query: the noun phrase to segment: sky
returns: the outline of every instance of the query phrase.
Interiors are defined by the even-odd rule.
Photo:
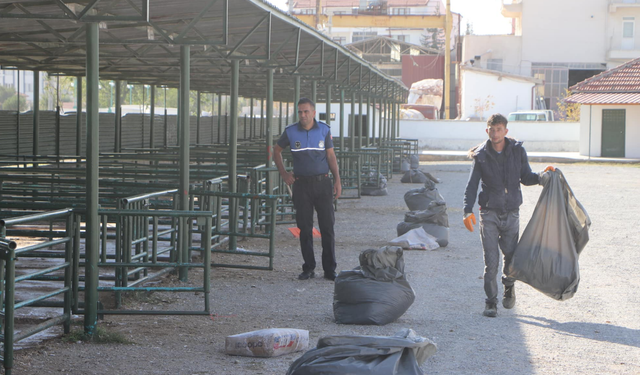
[[[507,34],[511,32],[511,20],[500,15],[502,0],[450,0],[452,12],[461,14],[463,23],[461,28],[462,34],[466,29],[466,22],[470,22],[473,27],[474,34],[478,35],[501,34]],[[266,0],[285,11],[287,9],[286,0]],[[505,0],[505,3],[511,3],[512,0]]]

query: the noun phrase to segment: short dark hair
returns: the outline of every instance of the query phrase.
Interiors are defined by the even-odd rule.
[[[487,121],[487,126],[491,126],[495,125],[502,124],[506,127],[507,127],[508,121],[506,117],[499,113],[496,113],[489,117]]]
[[[315,110],[315,103],[310,99],[305,97],[301,97],[298,102],[297,105],[306,104],[310,104]]]

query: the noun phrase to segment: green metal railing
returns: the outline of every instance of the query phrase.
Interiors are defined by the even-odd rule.
[[[14,343],[59,324],[63,324],[65,333],[69,333],[72,304],[72,250],[75,243],[74,231],[75,215],[71,209],[22,216],[0,221],[0,277],[3,281],[0,287],[3,299],[2,312],[3,323],[2,332],[3,355],[2,360],[6,374],[12,374]],[[65,229],[49,240],[41,238],[34,239],[35,243],[20,247],[15,242],[5,238],[8,227],[20,225],[36,225],[44,223],[53,223],[63,221]],[[61,308],[61,312],[49,317],[41,323],[17,330],[15,324],[17,310],[38,307]],[[16,274],[16,263],[20,257],[24,263],[28,258],[55,258],[62,258],[62,262],[52,262],[50,266],[40,266],[33,269],[22,268],[20,273]],[[27,288],[26,281],[47,281],[48,286],[45,291],[35,292],[33,288]],[[64,245],[64,250],[59,250],[60,245]]]
[[[361,198],[362,174],[362,168],[361,153],[357,152],[351,152],[337,151],[336,156],[339,168],[343,194],[341,195],[340,199],[357,199]],[[348,193],[353,190],[355,190],[355,196]]]

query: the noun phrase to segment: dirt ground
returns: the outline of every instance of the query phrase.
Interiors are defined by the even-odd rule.
[[[450,239],[448,247],[430,251],[405,251],[406,273],[416,293],[416,301],[400,319],[385,326],[338,325],[334,321],[332,306],[334,284],[322,278],[300,281],[296,278],[302,266],[298,243],[284,226],[279,226],[274,271],[255,271],[215,268],[212,272],[211,316],[124,316],[108,315],[98,324],[109,331],[123,333],[133,344],[68,343],[56,338],[16,352],[14,374],[282,374],[303,352],[273,358],[233,357],[224,354],[225,336],[265,328],[285,327],[309,330],[312,347],[322,336],[344,334],[389,336],[405,326],[438,344],[438,352],[421,366],[426,374],[640,374],[640,278],[637,270],[640,263],[640,167],[636,165],[556,164],[564,173],[576,196],[588,211],[593,223],[590,232],[591,239],[580,258],[581,283],[577,294],[568,301],[558,302],[521,283],[516,283],[517,303],[513,310],[499,309],[497,318],[482,317],[484,304],[482,251],[477,230],[473,233],[466,231],[462,223],[462,198],[470,164],[466,162],[429,162],[420,166],[443,181],[437,187],[449,205]],[[357,267],[359,251],[384,245],[395,236],[395,229],[407,210],[403,200],[404,193],[420,184],[400,184],[400,174],[390,180],[387,197],[364,197],[359,200],[341,200],[336,215],[336,248],[339,270]],[[175,294],[157,293],[150,296],[132,299],[129,307],[153,307],[167,310],[202,309],[204,296],[192,293]],[[521,209],[521,230],[526,227],[542,187],[523,187],[524,203]],[[193,269],[189,275],[189,284],[198,285],[202,273]],[[247,241],[238,244],[250,250],[259,244]],[[533,170],[541,170],[545,164],[532,163]],[[316,242],[316,257],[320,263],[319,242]],[[164,282],[175,285],[179,282],[173,277]]]

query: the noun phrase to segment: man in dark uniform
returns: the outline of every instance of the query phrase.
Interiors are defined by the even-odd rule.
[[[488,118],[486,132],[490,139],[469,150],[469,157],[474,159],[464,196],[464,226],[473,233],[473,226],[476,222],[473,207],[477,196],[480,209],[480,235],[484,253],[484,287],[486,295],[484,316],[497,317],[498,288],[496,279],[498,271],[500,249],[503,255],[503,270],[507,270],[519,239],[519,208],[523,201],[520,185],[535,185],[550,177],[544,172],[556,170],[553,166],[548,166],[543,172],[537,173],[532,172],[527,155],[522,143],[506,136],[508,132],[506,118],[500,114],[495,114]],[[503,271],[502,282],[504,286],[503,307],[507,309],[513,308],[516,300],[514,283],[515,279],[506,276]],[[477,194],[478,186],[481,181],[481,193]]]
[[[293,201],[296,212],[296,220],[297,226],[300,230],[300,244],[304,263],[302,267],[303,272],[297,277],[302,281],[316,276],[314,270],[316,266],[313,248],[313,218],[314,208],[317,213],[319,226],[322,239],[322,264],[325,278],[333,281],[336,277],[336,270],[333,200],[339,198],[341,194],[341,182],[329,125],[315,120],[315,103],[308,98],[301,98],[298,102],[298,112],[299,122],[287,126],[274,148],[273,159],[285,183],[293,186]],[[288,145],[291,149],[293,160],[293,174],[285,170],[281,153]],[[333,185],[328,174],[330,170],[333,177]]]

